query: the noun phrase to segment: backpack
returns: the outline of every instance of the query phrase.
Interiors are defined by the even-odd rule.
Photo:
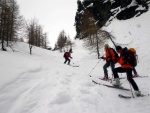
[[[63,56],[65,58],[67,53],[66,51]]]
[[[131,48],[127,49],[127,47],[125,52],[126,62],[133,66],[134,67],[138,66],[137,65],[137,60],[136,55],[137,57],[136,50],[133,48]]]
[[[133,67],[137,66],[137,57],[136,50],[133,48],[129,48],[129,52],[131,53],[134,58],[133,59]]]
[[[112,48],[111,49],[110,47],[111,51],[112,49],[115,54],[115,59],[114,63],[117,63],[117,61],[119,57],[117,52]]]
[[[65,52],[63,57],[66,57],[66,53],[68,52]]]

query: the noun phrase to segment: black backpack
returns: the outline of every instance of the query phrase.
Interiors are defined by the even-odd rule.
[[[137,65],[137,60],[135,56],[135,53],[131,51],[128,50],[130,49],[124,48],[125,57],[124,61],[126,62],[124,63],[127,63],[134,67]]]
[[[65,58],[67,53],[66,51],[63,56]]]

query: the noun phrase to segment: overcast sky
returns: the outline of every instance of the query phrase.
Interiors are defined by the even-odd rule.
[[[60,31],[64,30],[66,32],[67,36],[69,35],[71,39],[73,39],[76,33],[75,32],[75,27],[73,26],[75,21],[75,16],[77,9],[77,0],[17,0],[18,3],[20,7],[20,14],[24,16],[26,20],[29,20],[35,18],[37,19],[40,25],[44,26],[44,32],[46,32],[48,33],[48,37],[51,45],[55,45],[54,44],[56,41],[60,32]]]

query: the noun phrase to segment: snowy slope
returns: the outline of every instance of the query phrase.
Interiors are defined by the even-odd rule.
[[[102,86],[97,85],[92,83],[92,80],[95,80],[101,83],[110,84],[109,82],[102,81],[97,78],[103,77],[103,66],[105,62],[103,60],[95,59],[97,58],[96,54],[90,54],[90,52],[83,47],[83,40],[75,40],[76,47],[74,45],[73,50],[71,64],[74,65],[79,65],[79,67],[74,67],[63,64],[64,60],[63,58],[63,54],[56,51],[51,51],[45,50],[35,47],[33,49],[33,55],[30,55],[28,45],[24,43],[17,43],[13,48],[18,52],[6,52],[0,51],[0,113],[101,113],[117,113],[115,112],[124,113],[149,113],[150,109],[149,102],[150,104],[150,97],[137,98],[128,100],[119,98],[118,95],[120,93],[126,95],[131,95],[131,91],[125,91],[109,88]],[[139,63],[137,69],[139,75],[143,76],[149,76],[150,70],[150,60],[149,62],[150,54],[149,46],[150,38],[150,31],[149,33],[150,26],[149,22],[150,18],[150,12],[149,12],[139,17],[131,20],[121,21],[114,20],[111,25],[104,29],[112,33],[116,38],[116,42],[122,44],[128,44],[127,47],[135,47],[139,56]],[[150,93],[150,77],[145,78],[135,78],[135,79],[141,91],[145,94]],[[129,82],[125,79],[121,80],[123,87],[130,88]],[[109,68],[109,74],[111,78],[111,72]],[[125,74],[122,74],[121,77],[125,76]],[[88,77],[90,73],[92,77]]]

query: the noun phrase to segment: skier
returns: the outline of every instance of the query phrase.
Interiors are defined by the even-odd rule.
[[[64,55],[65,61],[64,63],[65,65],[68,60],[68,65],[70,65],[70,58],[73,58],[71,57],[72,49],[70,49],[68,53],[67,51]]]
[[[99,58],[106,60],[106,62],[103,67],[104,75],[103,79],[106,80],[108,79],[108,70],[107,69],[110,65],[112,72],[115,66],[116,58],[116,56],[115,51],[111,48],[110,48],[108,44],[105,44],[104,47],[106,53],[105,54],[106,57],[103,57],[103,56]]]
[[[126,55],[126,51],[128,51],[127,48],[122,48],[121,46],[117,46],[116,49],[117,51],[120,55],[118,59],[118,63],[122,66],[120,67],[114,68],[113,73],[114,77],[114,81],[113,85],[116,86],[120,87],[119,86],[121,85],[120,82],[119,78],[118,73],[125,73],[127,74],[127,78],[130,83],[132,86],[135,92],[135,95],[139,96],[141,95],[141,91],[139,91],[139,89],[135,81],[133,80],[132,75],[132,71],[133,67],[129,61],[130,56],[128,56]]]

